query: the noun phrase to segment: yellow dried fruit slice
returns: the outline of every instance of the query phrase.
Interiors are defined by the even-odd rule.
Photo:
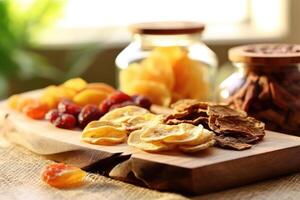
[[[143,95],[149,98],[152,102],[153,103],[158,105],[167,106],[170,104],[171,100],[171,94],[167,87],[160,83],[159,83],[152,81],[135,81],[133,82],[123,91],[130,95]]]
[[[203,128],[202,132],[198,137],[198,138],[190,142],[185,143],[185,145],[193,146],[202,144],[208,141],[213,139],[214,138],[214,134],[213,132]]]
[[[146,109],[136,106],[125,106],[127,107],[118,108],[111,111],[106,114],[100,118],[100,121],[108,121],[118,123],[126,122],[127,121],[133,117],[140,116],[138,115],[143,115],[148,113],[150,112]]]
[[[79,91],[83,90],[87,85],[87,82],[84,80],[80,78],[72,78],[74,79],[70,79],[63,83],[62,85],[65,87],[73,89],[78,92]]]
[[[198,145],[192,146],[185,145],[181,146],[179,146],[179,149],[184,152],[189,153],[194,153],[200,151],[201,151],[210,147],[214,145],[215,141],[216,140],[211,139],[213,140],[210,140],[204,143]]]
[[[140,129],[144,127],[154,126],[155,125],[159,124],[163,122],[163,116],[159,115],[157,115],[150,113],[145,113],[147,114],[140,115],[133,117],[129,118],[124,124],[127,130],[135,130]]]
[[[85,89],[83,90],[74,96],[73,101],[79,105],[83,106],[88,104],[92,104],[97,105],[101,103],[109,94],[109,93],[94,89]]]
[[[127,131],[122,128],[114,126],[112,123],[106,122],[102,122],[94,121],[96,122],[91,122],[83,131],[81,136],[81,140],[82,140],[89,143],[103,145],[110,145],[124,142],[126,139],[127,135]]]
[[[181,136],[185,134],[185,131],[180,127],[182,126],[181,124],[177,125],[173,125],[157,124],[157,125],[150,127],[148,127],[144,129],[142,134],[141,135],[141,140],[145,141],[146,142],[163,141],[163,140],[176,136]]]
[[[86,87],[86,89],[94,89],[109,93],[111,93],[116,91],[115,88],[114,88],[111,86],[105,83],[95,82],[97,83],[88,83]]]
[[[128,145],[138,148],[145,151],[152,152],[157,152],[162,151],[169,150],[175,147],[173,145],[169,145],[159,142],[146,142],[142,140],[141,139],[141,134],[142,134],[144,130],[135,130],[137,131],[133,131],[129,136],[127,141]]]
[[[186,132],[184,135],[180,136],[176,136],[168,138],[163,140],[165,143],[178,144],[182,144],[180,145],[187,144],[191,143],[195,141],[199,138],[203,131],[203,125],[195,126],[191,124],[180,124],[184,126],[180,127],[186,131]]]

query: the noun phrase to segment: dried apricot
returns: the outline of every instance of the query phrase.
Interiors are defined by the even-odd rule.
[[[99,90],[93,89],[85,89],[74,96],[73,101],[79,105],[83,106],[89,104],[99,105],[108,95],[108,93]]]
[[[46,167],[42,174],[42,180],[46,182],[48,184],[54,187],[59,188],[67,188],[79,186],[83,184],[84,183],[84,179],[86,175],[86,172],[85,172],[79,168],[61,163],[55,163],[57,164],[52,164]]]
[[[9,97],[8,102],[9,107],[13,109],[17,109],[19,101],[20,101],[21,97],[18,95],[11,95],[13,96]]]
[[[26,105],[22,110],[28,117],[35,119],[42,119],[44,118],[46,114],[49,110],[48,106],[37,101],[38,102],[31,103]]]
[[[94,89],[109,93],[115,92],[116,91],[115,88],[114,88],[111,86],[107,84],[103,83],[98,83],[99,82],[95,83],[91,83],[87,84],[86,89]]]
[[[80,78],[72,78],[74,79],[70,79],[63,83],[62,86],[72,89],[74,89],[76,91],[80,91],[84,89],[87,85],[87,82]]]

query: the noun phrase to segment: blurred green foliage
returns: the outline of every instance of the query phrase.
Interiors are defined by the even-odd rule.
[[[27,49],[34,45],[34,39],[45,27],[50,25],[58,17],[65,1],[53,0],[22,0],[0,0],[0,84],[0,96],[4,96],[7,92],[10,79],[29,79],[37,76],[49,79],[56,79],[59,72],[56,68],[49,65],[43,57]]]
[[[84,47],[71,53],[67,56],[66,67],[62,69],[50,65],[44,57],[37,53],[30,50],[37,45],[36,40],[41,32],[46,29],[58,19],[66,2],[65,0],[0,0],[0,97],[3,97],[7,95],[9,89],[10,83],[16,80],[26,81],[35,78],[41,78],[51,80],[51,82],[60,82],[68,78],[80,75],[83,72],[87,69],[92,60],[99,51],[99,44],[97,50],[92,46]]]

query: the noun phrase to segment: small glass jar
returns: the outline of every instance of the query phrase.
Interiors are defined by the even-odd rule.
[[[130,94],[139,94],[147,96],[156,103],[167,106],[170,103],[183,98],[197,98],[203,100],[213,100],[214,85],[214,81],[217,64],[217,59],[215,53],[208,48],[201,40],[201,35],[204,29],[204,25],[199,23],[191,22],[156,22],[154,23],[147,23],[135,24],[129,27],[132,33],[132,42],[116,57],[116,65],[118,69],[118,84],[121,90]],[[165,96],[168,100],[161,102],[154,95],[163,96],[159,93],[169,93],[170,99]],[[164,73],[168,67],[163,58],[165,56],[172,68],[172,74],[168,74]],[[127,75],[122,76],[122,71],[130,71],[130,78],[123,78]],[[159,90],[165,86],[157,86],[154,82],[160,84],[166,85],[167,90],[159,92]],[[151,62],[154,66],[147,72],[149,76],[144,73]],[[132,63],[140,65],[135,67],[133,71]],[[167,84],[163,83],[165,79],[170,79]],[[193,66],[198,66],[199,70],[195,70]],[[153,82],[147,86],[146,81]],[[154,75],[155,71],[162,76]],[[194,81],[194,88],[190,82]],[[147,89],[143,88],[143,83]]]
[[[219,88],[219,100],[225,102],[229,103],[232,107],[246,111],[250,115],[264,122],[267,129],[295,135],[300,135],[300,45],[278,44],[254,44],[244,46],[236,47],[229,50],[229,58],[233,63],[236,68],[235,72],[222,82]]]

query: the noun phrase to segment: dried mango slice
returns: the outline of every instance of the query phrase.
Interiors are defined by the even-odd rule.
[[[159,142],[146,142],[142,140],[141,139],[141,134],[142,134],[144,130],[137,130],[133,132],[129,135],[129,136],[127,141],[128,145],[138,148],[145,151],[152,152],[157,152],[162,151],[169,150],[175,147],[173,145],[169,145]]]
[[[63,83],[62,85],[65,87],[73,89],[78,92],[79,91],[83,90],[87,85],[87,82],[84,80],[80,78],[72,78],[74,79],[70,79]]]
[[[191,124],[180,124],[184,126],[180,127],[183,128],[186,132],[184,135],[180,136],[176,136],[168,138],[163,140],[165,143],[178,144],[189,144],[195,141],[199,138],[203,131],[203,125],[195,126]]]
[[[181,136],[185,134],[187,132],[181,128],[182,126],[181,124],[177,125],[172,125],[158,124],[158,125],[150,127],[148,127],[145,129],[143,131],[141,135],[141,140],[146,141],[144,142],[149,142],[162,141],[169,138],[176,136]]]
[[[210,141],[197,145],[193,146],[183,145],[184,146],[179,146],[179,149],[184,152],[189,153],[194,153],[200,151],[201,151],[210,147],[214,145],[215,141],[216,140],[210,140]]]
[[[109,93],[94,89],[85,89],[83,90],[74,96],[73,101],[79,105],[83,106],[88,104],[92,104],[97,105],[101,103],[104,99],[106,99],[109,94]]]
[[[152,81],[134,81],[124,91],[125,92],[130,95],[142,95],[147,97],[155,104],[161,105],[163,106],[167,106],[170,104],[171,100],[171,94],[167,87],[160,83],[159,83]]]
[[[146,109],[136,106],[125,106],[127,107],[118,108],[111,111],[106,114],[100,118],[100,121],[108,121],[118,123],[126,122],[127,121],[133,117],[140,116],[138,115],[143,115],[148,113],[150,112]]]
[[[127,135],[127,131],[122,128],[115,126],[111,123],[110,122],[106,122],[92,121],[83,131],[81,136],[81,140],[82,140],[89,143],[103,145],[111,145],[124,142],[126,139]]]

